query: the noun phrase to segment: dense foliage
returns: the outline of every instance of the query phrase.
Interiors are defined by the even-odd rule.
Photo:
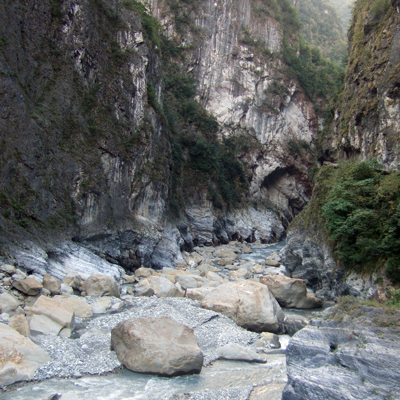
[[[354,2],[354,0],[329,0],[329,4],[330,2],[335,9],[336,9],[340,19],[341,19],[344,29],[348,29],[350,24],[351,16],[351,10],[353,6]]]
[[[388,173],[380,169],[379,164],[373,161],[358,162],[341,164],[338,168],[330,167],[323,167],[316,181],[316,191],[319,195],[314,198],[314,204],[309,206],[314,208],[314,213],[320,211],[322,219],[334,248],[334,256],[349,269],[360,271],[373,271],[385,267],[388,276],[395,283],[400,281],[400,173],[396,171]]]
[[[297,78],[307,96],[314,102],[318,102],[324,106],[333,99],[337,92],[341,89],[344,78],[344,70],[340,67],[330,62],[323,57],[318,49],[307,44],[305,40],[300,37],[299,43],[298,47],[291,46],[286,40],[284,43],[283,56],[286,63],[289,67],[289,71]]]
[[[293,2],[298,12],[298,16],[302,24],[301,32],[305,40],[311,45],[319,49],[323,56],[338,65],[343,65],[343,61],[347,53],[347,48],[348,44],[345,30],[342,25],[341,21],[334,7],[326,0],[297,0]]]

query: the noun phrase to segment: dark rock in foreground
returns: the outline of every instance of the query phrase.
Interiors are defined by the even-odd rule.
[[[313,320],[310,325],[298,332],[292,339],[287,349],[287,362],[288,382],[283,393],[282,400],[316,400],[327,399],[334,400],[357,399],[400,399],[400,311],[379,309],[361,305],[354,300],[345,300],[337,306],[329,309],[324,313],[324,320]]]

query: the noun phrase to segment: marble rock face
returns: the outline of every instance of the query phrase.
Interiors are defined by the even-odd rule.
[[[171,376],[187,374],[200,373],[203,363],[203,357],[192,329],[167,317],[159,318],[138,318],[125,321],[118,324],[111,332],[111,347],[115,351],[120,362],[129,369],[136,372],[150,373],[165,376]]]

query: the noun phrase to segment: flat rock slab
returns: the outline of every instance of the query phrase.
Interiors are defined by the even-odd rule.
[[[203,356],[197,343],[193,330],[187,326],[179,323],[168,317],[161,317],[159,318],[138,318],[127,320],[118,324],[111,332],[111,348],[115,351],[120,362],[127,368],[135,372],[155,374],[165,376],[171,376],[200,373],[203,365]]]
[[[258,354],[253,350],[249,349],[249,348],[236,343],[230,343],[216,350],[218,354],[221,359],[241,361],[266,363],[267,362],[266,358]]]
[[[309,325],[294,335],[287,348],[287,363],[288,381],[282,396],[282,400],[291,400],[304,399],[313,400],[328,399],[337,400],[350,399],[354,400],[400,398],[400,311],[380,309],[356,304],[356,300],[351,300],[349,311],[351,315],[346,315],[343,304],[324,311],[325,320],[313,319]],[[391,330],[382,326],[386,325],[392,326]]]

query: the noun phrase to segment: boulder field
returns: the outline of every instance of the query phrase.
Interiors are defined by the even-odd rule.
[[[351,328],[348,319],[336,321],[337,311],[326,311],[321,321],[315,318],[311,321],[299,315],[284,315],[282,308],[303,308],[320,307],[323,303],[306,286],[304,281],[288,277],[279,254],[272,254],[265,260],[248,256],[260,249],[265,249],[270,245],[233,243],[218,247],[197,247],[175,268],[165,268],[158,270],[139,268],[131,275],[124,275],[118,280],[97,273],[89,276],[79,273],[68,272],[61,281],[47,273],[44,277],[31,275],[12,265],[1,265],[0,322],[3,333],[0,337],[1,356],[0,385],[5,386],[21,380],[41,380],[56,377],[79,377],[85,374],[100,374],[114,371],[122,366],[137,372],[144,372],[164,376],[199,373],[203,367],[218,359],[265,363],[269,352],[280,351],[279,334],[288,333],[294,336],[287,350],[288,382],[284,392],[284,400],[317,399],[318,395],[313,394],[320,386],[320,380],[313,369],[319,368],[337,380],[336,385],[323,384],[324,390],[336,399],[343,398],[339,383],[344,387],[350,378],[347,370],[359,375],[362,382],[370,382],[364,393],[370,393],[379,382],[369,374],[387,362],[384,352],[389,331],[382,337],[368,326],[368,320],[356,321]],[[398,378],[398,366],[391,366],[385,395],[395,392],[390,382]],[[371,342],[371,349],[358,348],[364,343],[362,337]]]

